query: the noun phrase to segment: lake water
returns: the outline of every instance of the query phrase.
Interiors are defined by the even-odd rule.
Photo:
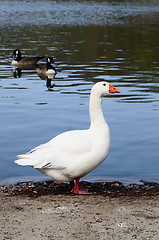
[[[39,172],[29,167],[22,167],[15,164],[16,155],[30,150],[38,145],[47,141],[61,132],[74,129],[85,129],[89,127],[89,114],[88,109],[90,89],[96,81],[105,80],[120,89],[121,93],[103,99],[103,111],[111,132],[111,151],[106,161],[88,175],[91,176],[158,176],[159,172],[159,26],[159,6],[158,1],[53,1],[46,0],[32,1],[4,1],[0,0],[1,9],[0,18],[0,111],[0,178],[24,176],[43,176]],[[56,64],[57,74],[50,89],[45,80],[40,79],[35,70],[21,70],[21,77],[16,77],[15,69],[11,67],[12,53],[15,48],[20,48],[23,55],[44,55],[53,56]]]

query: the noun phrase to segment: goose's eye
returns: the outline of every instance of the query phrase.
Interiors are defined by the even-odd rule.
[[[103,86],[106,86],[106,83],[104,83]]]

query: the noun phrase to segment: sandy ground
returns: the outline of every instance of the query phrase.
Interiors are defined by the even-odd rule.
[[[98,239],[109,240],[117,239],[126,240],[132,239],[151,240],[159,240],[159,196],[147,197],[126,197],[111,198],[98,195],[54,195],[40,196],[35,198],[31,197],[18,195],[16,196],[6,196],[3,192],[0,195],[0,217],[1,221],[0,226],[0,239],[5,240],[9,239],[14,240],[25,240],[29,239],[34,240],[71,240],[75,239],[84,240],[89,239],[94,240]]]

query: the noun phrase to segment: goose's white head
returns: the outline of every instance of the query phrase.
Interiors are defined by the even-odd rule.
[[[96,94],[97,95],[101,97],[109,95],[111,93],[120,93],[120,90],[119,90],[115,87],[105,81],[101,81],[103,82],[97,82],[93,87],[91,92]]]

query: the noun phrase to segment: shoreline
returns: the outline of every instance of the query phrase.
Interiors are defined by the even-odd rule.
[[[159,177],[157,176],[86,176],[82,178],[81,177],[80,181],[99,182],[110,182],[117,181],[121,182],[125,185],[137,183],[135,184],[141,184],[144,182],[150,182],[159,183]],[[15,184],[22,182],[39,182],[50,181],[54,181],[50,177],[43,175],[39,176],[16,176],[10,177],[0,178],[0,186],[4,185],[8,185]]]

